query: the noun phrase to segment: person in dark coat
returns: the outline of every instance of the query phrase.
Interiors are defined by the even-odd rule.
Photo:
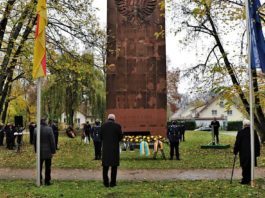
[[[29,128],[30,140],[30,144],[34,144],[34,140],[33,142],[34,136],[34,130],[36,126],[34,122],[32,122],[29,124]]]
[[[248,120],[244,120],[243,123],[243,129],[239,131],[238,130],[234,147],[234,153],[236,156],[239,152],[240,164],[240,165],[242,169],[242,177],[241,184],[249,184],[251,180],[251,153],[250,134],[250,121]],[[255,159],[255,166],[257,166],[257,157],[260,156],[260,143],[257,135],[255,131],[254,135],[254,139]]]
[[[85,143],[89,143],[90,142],[91,130],[91,124],[90,126],[89,121],[87,121],[84,125],[83,131],[85,136]]]
[[[0,146],[3,146],[5,132],[4,128],[5,128],[4,124],[0,123]]]
[[[179,149],[179,143],[181,136],[181,127],[179,126],[177,126],[176,121],[173,121],[171,125],[168,127],[167,132],[167,136],[169,140],[170,144],[170,160],[173,160],[174,152],[175,149],[176,159],[176,160],[180,160]]]
[[[184,122],[181,122],[180,126],[181,132],[181,141],[185,141],[185,130],[186,130]]]
[[[218,145],[219,143],[219,130],[220,124],[218,120],[214,117],[214,119],[211,123],[210,126],[212,129],[214,133],[214,140],[213,144],[217,143]]]
[[[14,135],[16,138],[17,148],[17,152],[20,152],[20,149],[22,144],[23,132],[25,128],[22,126],[18,125],[16,126],[15,127],[15,131]]]
[[[93,159],[97,160],[100,160],[101,158],[101,145],[102,147],[101,138],[101,130],[100,121],[96,120],[95,125],[94,127],[93,125],[91,132],[91,136],[93,140],[94,144],[95,158]]]
[[[51,127],[53,130],[53,132],[55,140],[56,150],[58,150],[58,142],[59,132],[58,125],[57,121],[53,121],[52,123],[51,121]]]
[[[5,129],[6,137],[6,145],[7,149],[12,150],[13,150],[15,142],[15,138],[14,133],[15,133],[15,129],[12,123],[8,123],[5,128],[4,131]]]
[[[122,133],[121,126],[117,123],[115,123],[115,116],[114,114],[110,114],[109,113],[107,122],[102,125],[101,130],[102,151],[102,158],[103,174],[103,178],[104,186],[107,187],[112,187],[116,186],[117,168],[119,165],[120,158],[119,143],[122,139]],[[111,167],[111,181],[109,184],[108,172],[110,165]]]
[[[45,185],[51,185],[50,181],[51,179],[51,170],[52,158],[53,156],[56,152],[55,140],[52,128],[47,125],[46,120],[47,119],[41,119],[40,138],[40,171],[41,185],[42,183],[42,172],[43,162],[45,162]],[[35,128],[34,135],[34,143],[35,151],[36,153],[36,148],[37,132],[37,128]]]

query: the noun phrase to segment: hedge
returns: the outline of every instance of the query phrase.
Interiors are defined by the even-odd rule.
[[[242,121],[229,121],[227,124],[227,131],[237,131],[241,129],[242,129],[242,125],[243,125]]]
[[[177,124],[184,123],[186,130],[192,130],[196,129],[196,124],[195,120],[186,120],[184,121],[176,120]],[[167,125],[168,126],[173,122],[168,122]]]

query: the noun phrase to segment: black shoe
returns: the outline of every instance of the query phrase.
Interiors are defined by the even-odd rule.
[[[171,158],[170,156],[169,160],[173,160],[172,156]]]
[[[176,158],[176,160],[180,160],[180,158]]]
[[[115,187],[116,185],[116,183],[110,183],[109,187],[110,186],[111,187]]]
[[[53,184],[49,181],[44,183],[46,184],[44,185],[49,186]]]
[[[110,185],[108,183],[104,183],[104,186],[108,188]]]
[[[250,181],[241,181],[240,184],[245,185],[249,185],[250,183]]]

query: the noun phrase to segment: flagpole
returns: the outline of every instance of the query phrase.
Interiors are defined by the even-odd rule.
[[[249,15],[249,0],[246,0],[245,2],[246,14],[247,33],[248,51],[248,58],[249,76],[249,98],[250,116],[250,136],[251,162],[251,186],[254,187],[254,108],[253,110],[255,100],[254,99],[253,78],[252,74],[251,59],[251,49],[250,26],[251,20],[250,22]]]
[[[41,185],[40,176],[41,172],[40,171],[40,128],[41,112],[41,78],[38,78],[37,81],[37,135],[36,133],[37,139],[36,145],[37,155],[37,163],[36,161],[37,168],[37,172],[36,183],[38,187]]]

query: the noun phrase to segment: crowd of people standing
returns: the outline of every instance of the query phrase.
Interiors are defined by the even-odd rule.
[[[19,125],[15,125],[11,123],[9,123],[5,125],[1,123],[0,124],[0,146],[4,146],[4,138],[6,139],[5,144],[6,142],[6,148],[10,150],[12,150],[16,148],[16,147],[19,148],[20,144],[21,146],[22,138],[22,133],[24,129],[23,127]]]
[[[101,125],[100,121],[96,120],[94,125],[91,126],[89,122],[86,122],[83,126],[83,135],[85,144],[93,141],[94,149],[94,160],[102,160],[103,174],[103,184],[107,187],[112,187],[116,186],[117,169],[118,169],[120,158],[120,141],[122,140],[123,134],[120,125],[115,122],[115,114],[109,114],[107,121]],[[50,186],[51,174],[51,168],[52,158],[58,149],[58,140],[59,134],[58,123],[55,121],[50,121],[48,125],[45,120],[42,119],[41,124],[41,169],[44,162],[45,164],[45,184]],[[246,119],[243,123],[243,129],[238,132],[234,148],[234,153],[236,156],[239,152],[240,164],[242,168],[242,177],[241,184],[250,184],[250,122]],[[181,141],[185,141],[185,126],[183,122],[178,122],[172,121],[171,123],[167,128],[167,136],[170,147],[170,155],[169,159],[172,161],[175,155],[176,160],[180,160],[179,146]],[[19,125],[16,126],[11,123],[4,125],[0,123],[0,146],[4,146],[4,137],[6,140],[6,148],[11,150],[20,145],[21,146],[23,127]],[[163,159],[166,159],[163,147],[163,142],[159,139],[155,139],[154,146],[154,155],[153,159],[156,159],[158,151],[160,151]],[[32,122],[29,125],[29,143],[34,145],[36,149],[36,124]],[[219,145],[219,130],[220,124],[216,118],[210,123],[213,130],[215,142]],[[256,164],[256,159],[260,154],[260,143],[257,135],[255,132],[255,166]],[[111,166],[111,177],[109,182],[108,171]],[[69,127],[65,130],[71,131],[75,134],[73,128]]]

